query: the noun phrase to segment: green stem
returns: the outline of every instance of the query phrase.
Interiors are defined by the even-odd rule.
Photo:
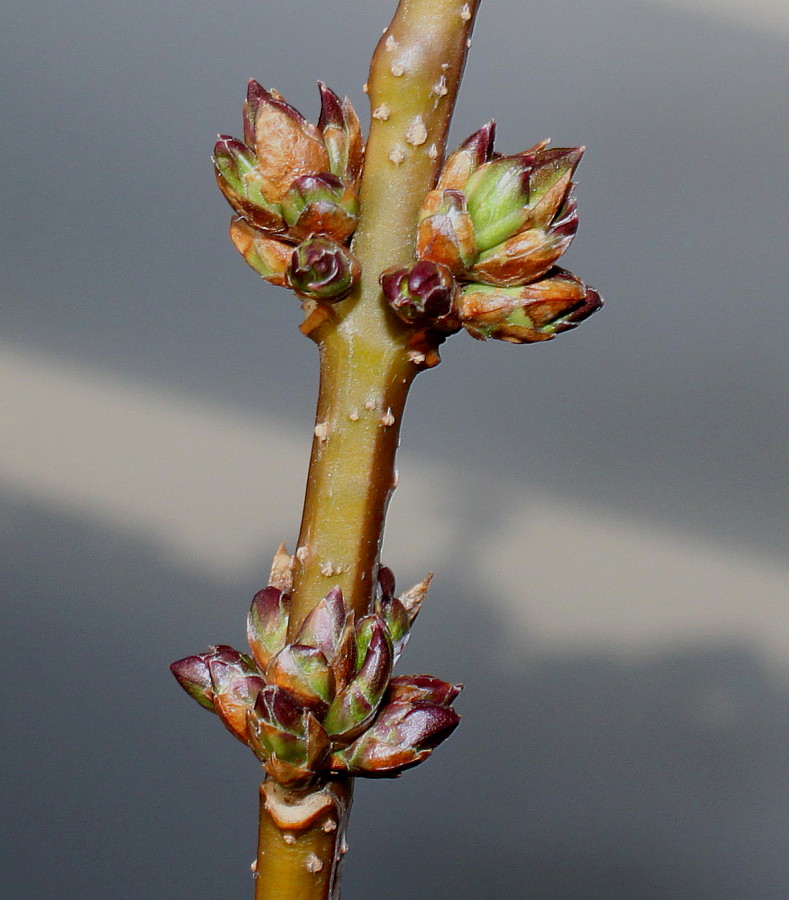
[[[399,321],[384,304],[377,278],[385,268],[412,263],[419,206],[437,178],[479,0],[400,0],[394,19],[382,37],[373,56],[368,87],[373,116],[360,191],[361,216],[352,247],[363,268],[359,284],[351,296],[329,310],[317,308],[301,328],[319,345],[321,370],[316,422],[302,522],[294,559],[289,640],[293,640],[304,619],[331,587],[340,586],[347,605],[363,616],[370,608],[381,546],[387,505],[395,484],[395,457],[407,394],[416,373],[438,361],[433,348],[418,345],[414,331]],[[348,778],[305,794],[290,793],[268,782],[262,786],[255,900],[333,900],[339,896],[338,867],[344,848],[344,831],[351,802],[352,782]],[[327,802],[328,792],[334,800],[312,821],[297,812]],[[291,810],[298,824],[287,826],[281,810]]]
[[[413,331],[399,322],[383,303],[377,277],[386,267],[412,262],[418,211],[425,194],[433,187],[444,152],[446,137],[467,51],[469,36],[479,0],[401,0],[393,21],[380,40],[373,57],[368,87],[373,114],[360,193],[361,216],[352,247],[363,268],[358,289],[309,332],[320,348],[321,368],[320,390],[306,497],[294,568],[293,608],[290,633],[294,636],[305,616],[333,585],[341,586],[347,604],[363,615],[369,607],[382,537],[387,503],[393,489],[395,453],[408,389],[417,372],[426,364],[412,345]]]
[[[303,795],[288,792],[272,781],[261,784],[258,853],[255,868],[255,900],[336,900],[339,896],[339,878],[341,862],[347,849],[345,835],[350,804],[350,785],[339,784]]]

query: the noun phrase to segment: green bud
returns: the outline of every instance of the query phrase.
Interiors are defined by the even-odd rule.
[[[467,201],[468,211],[473,223],[476,244],[480,251],[489,249],[517,233],[527,219],[526,209],[528,201],[530,158],[522,155],[494,159],[477,169],[468,180],[464,191]]]
[[[247,636],[254,659],[260,669],[264,671],[273,657],[283,649],[287,641],[287,630],[290,607],[290,597],[278,589],[270,586],[258,592],[253,599],[247,622]]]
[[[340,588],[334,588],[313,608],[304,620],[296,638],[296,643],[317,648],[322,651],[329,663],[333,660],[338,649],[341,638],[343,634],[347,613]]]
[[[454,275],[458,275],[474,262],[478,252],[474,234],[474,226],[467,210],[465,197],[461,192],[453,190],[435,190],[428,193],[420,209],[417,236],[416,255],[421,260],[428,260],[444,266]]]
[[[335,685],[334,676],[323,652],[317,648],[298,644],[289,644],[274,657],[266,669],[266,680],[286,690],[303,705],[322,712],[333,698]]]
[[[261,177],[256,156],[245,144],[227,135],[220,135],[214,148],[213,161],[218,185],[223,194],[235,211],[261,230],[268,232],[281,232],[285,228],[279,204],[270,200],[265,193],[265,186]]]
[[[350,236],[356,227],[358,212],[358,199],[355,192],[336,176],[329,173],[303,175],[296,179],[281,200],[283,218],[289,227],[289,234],[295,238],[302,239],[314,234],[325,234],[342,243]]]
[[[330,765],[334,771],[370,777],[383,776],[394,776],[426,759],[435,747],[449,736],[460,722],[460,718],[452,708],[419,701],[411,703],[398,701],[387,705],[382,709],[372,726],[357,738],[350,746],[332,755]]]
[[[513,343],[526,343],[550,340],[558,333],[572,329],[599,309],[604,304],[599,294],[572,274],[561,269],[554,269],[549,278],[519,287],[504,288],[484,285],[470,285],[463,291],[460,302],[460,314],[463,325],[472,336],[482,340],[493,338]]]

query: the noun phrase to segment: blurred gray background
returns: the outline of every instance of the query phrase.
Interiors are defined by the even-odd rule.
[[[516,152],[543,138],[590,148],[579,171],[581,230],[566,265],[600,290],[609,304],[582,328],[549,344],[521,348],[454,337],[439,368],[416,380],[384,555],[404,588],[434,568],[434,587],[401,667],[465,682],[462,727],[429,763],[398,781],[359,785],[343,895],[349,900],[509,897],[530,900],[780,900],[789,896],[789,601],[787,445],[787,55],[789,12],[783,0],[557,0],[547,3],[484,0],[453,130],[453,145],[494,116],[502,152]],[[368,113],[362,89],[373,45],[393,12],[394,0],[125,4],[7,0],[0,15],[0,69],[4,85],[0,449],[3,657],[2,895],[10,900],[250,897],[258,773],[255,759],[179,691],[167,663],[219,641],[242,645],[244,615],[279,540],[296,537],[315,398],[316,353],[298,332],[299,310],[287,293],[260,284],[225,238],[229,210],[214,187],[208,158],[216,131],[239,134],[245,81],[253,75],[315,119],[319,77]]]

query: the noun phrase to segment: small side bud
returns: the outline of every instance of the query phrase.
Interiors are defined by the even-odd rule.
[[[327,236],[317,235],[305,239],[292,253],[288,273],[288,280],[292,288],[302,297],[330,303],[343,299],[352,289],[360,274],[360,266],[350,251]]]
[[[399,266],[391,268],[381,274],[380,280],[385,300],[401,320],[409,324],[434,328],[451,333],[459,329],[454,303],[457,287],[451,272],[443,265],[427,260],[421,260],[410,266]]]

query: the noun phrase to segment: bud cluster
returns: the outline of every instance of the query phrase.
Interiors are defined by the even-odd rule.
[[[320,84],[321,112],[317,126],[308,122],[275,91],[268,91],[252,79],[244,107],[244,141],[222,134],[214,147],[213,160],[218,186],[238,216],[231,221],[231,238],[249,265],[270,283],[292,287],[301,297],[329,302],[339,300],[350,291],[359,268],[346,245],[357,224],[359,183],[364,159],[364,146],[358,118],[348,98],[342,100],[324,84]],[[323,260],[331,256],[332,277],[304,276],[303,257],[314,255],[316,241]]]
[[[419,215],[416,252],[418,260],[412,267],[387,270],[380,278],[386,300],[402,320],[443,330],[446,321],[482,340],[492,337],[516,343],[547,340],[575,326],[603,305],[600,296],[573,275],[555,266],[577,232],[578,218],[572,178],[583,154],[583,148],[548,148],[546,141],[512,157],[493,153],[494,127],[492,121],[466,140],[444,163],[435,188],[425,197]],[[427,322],[427,297],[435,281],[455,281],[455,290],[445,289],[452,299],[451,311],[444,304],[431,323]],[[433,266],[433,279],[426,278],[426,266]]]
[[[230,732],[254,751],[269,776],[288,788],[304,788],[325,777],[341,774],[370,777],[394,776],[425,759],[456,727],[460,718],[451,706],[462,687],[425,675],[392,677],[392,670],[405,645],[428,588],[429,578],[397,598],[391,570],[381,567],[373,610],[359,619],[345,606],[340,588],[332,589],[305,619],[293,641],[287,639],[290,599],[289,559],[282,549],[276,557],[269,585],[254,597],[248,618],[249,656],[224,645],[172,663],[171,670],[181,685],[199,704],[217,714]]]

